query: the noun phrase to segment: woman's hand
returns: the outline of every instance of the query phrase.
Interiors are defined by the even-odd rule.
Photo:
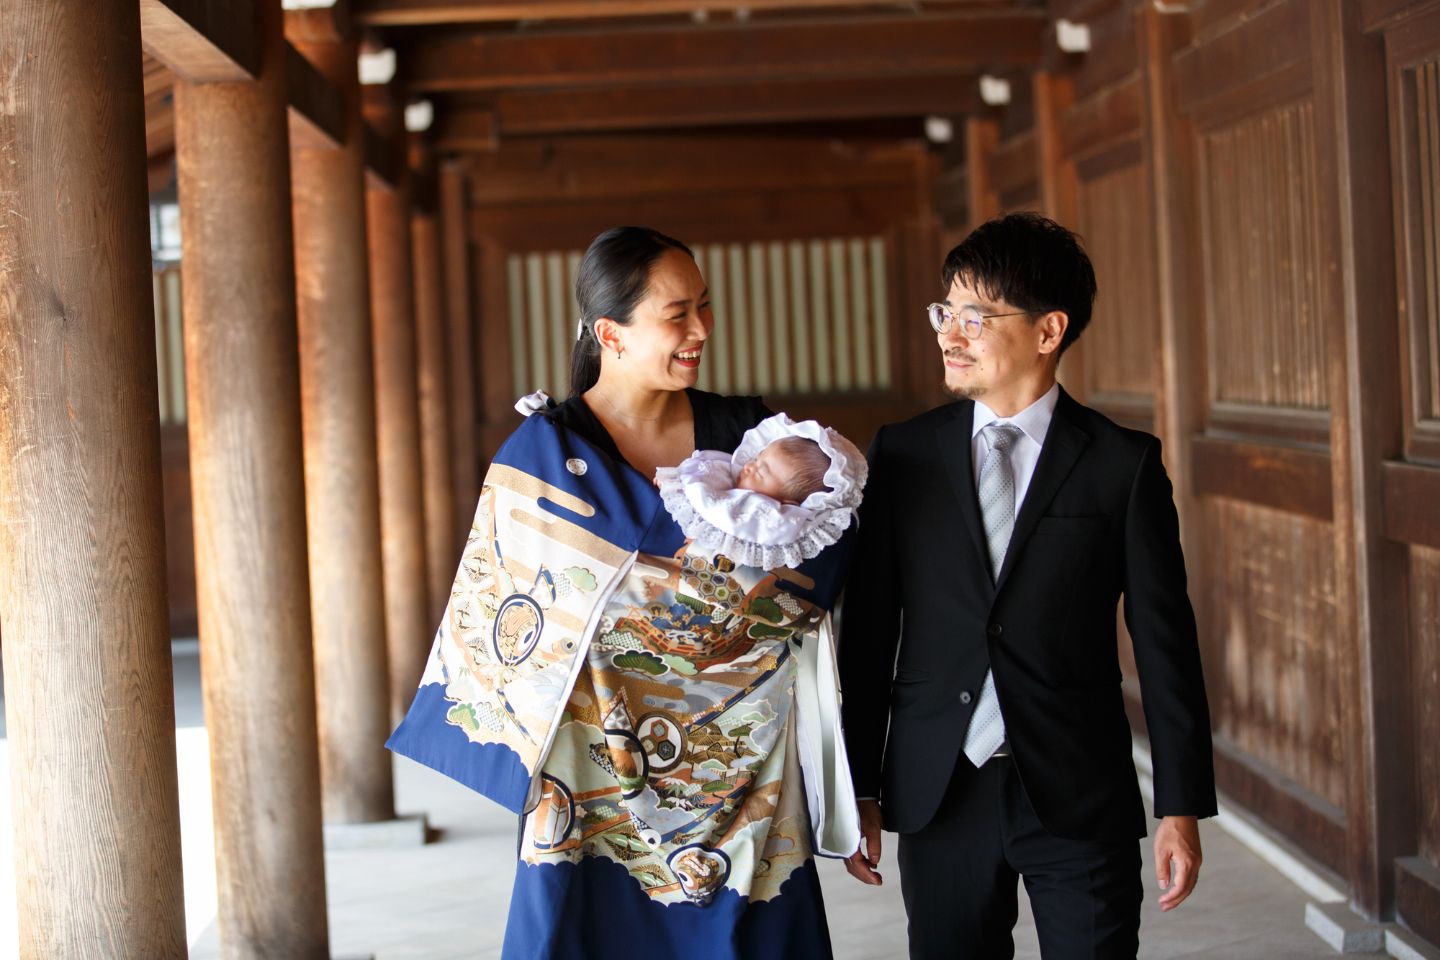
[[[861,849],[846,859],[846,870],[858,880],[869,885],[882,885],[883,879],[877,868],[881,857],[881,837],[883,820],[880,802],[871,798],[858,801],[861,835]]]

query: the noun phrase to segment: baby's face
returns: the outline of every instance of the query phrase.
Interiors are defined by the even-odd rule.
[[[754,458],[741,468],[736,484],[738,488],[761,493],[774,499],[784,501],[784,492],[794,477],[797,467],[793,459],[772,444],[766,447]]]

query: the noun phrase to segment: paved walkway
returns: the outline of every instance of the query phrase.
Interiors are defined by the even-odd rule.
[[[511,815],[451,781],[405,760],[396,760],[397,805],[401,813],[426,813],[439,836],[427,846],[405,850],[336,852],[327,856],[332,955],[337,958],[372,956],[377,960],[482,960],[498,958],[513,870],[515,823]],[[1168,916],[1159,913],[1153,880],[1149,881],[1141,934],[1143,959],[1220,958],[1227,960],[1293,960],[1335,957],[1303,924],[1307,895],[1212,821],[1201,826],[1206,861],[1199,889],[1183,907]],[[218,958],[212,835],[210,831],[207,743],[199,712],[198,671],[193,654],[182,648],[176,659],[177,713],[186,899],[193,960]],[[821,860],[821,876],[837,960],[902,960],[905,956],[904,916],[894,859],[894,837],[889,835],[882,870],[888,867],[886,884],[878,890],[855,883],[838,863]],[[15,957],[14,885],[7,745],[0,725],[0,959]],[[1031,960],[1039,956],[1023,893],[1021,920],[1016,933],[1018,959]],[[1144,877],[1153,877],[1147,845]]]

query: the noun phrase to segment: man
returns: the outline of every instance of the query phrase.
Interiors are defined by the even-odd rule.
[[[946,299],[928,309],[943,359],[946,390],[960,400],[879,430],[870,452],[870,480],[861,514],[858,564],[847,588],[840,656],[846,738],[865,840],[846,866],[860,880],[878,884],[882,825],[895,832],[912,958],[1012,958],[1018,876],[1026,885],[1044,958],[1135,958],[1142,893],[1138,839],[1147,833],[1122,697],[1116,640],[1116,608],[1121,596],[1137,662],[1154,766],[1157,870],[1163,910],[1177,907],[1194,888],[1201,860],[1197,818],[1216,813],[1209,718],[1171,488],[1156,437],[1121,427],[1072,399],[1055,381],[1059,357],[1088,325],[1096,289],[1093,268],[1074,234],[1036,214],[1016,214],[985,223],[947,255],[943,271]]]

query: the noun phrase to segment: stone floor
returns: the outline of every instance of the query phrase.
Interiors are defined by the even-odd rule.
[[[499,956],[513,867],[515,828],[513,816],[443,777],[402,759],[396,762],[397,806],[401,813],[425,813],[439,836],[427,846],[401,850],[333,852],[326,856],[332,953],[335,958],[370,957],[380,960],[480,960]],[[1201,827],[1206,861],[1198,891],[1179,910],[1163,916],[1154,902],[1159,893],[1150,879],[1141,933],[1141,957],[1243,960],[1285,960],[1336,956],[1304,926],[1306,894],[1212,820]],[[192,648],[177,644],[176,681],[183,849],[188,923],[194,960],[217,958],[213,848],[209,811],[208,747],[200,713],[197,666]],[[888,835],[882,870],[888,866],[887,883],[877,890],[852,881],[838,862],[821,861],[821,874],[836,957],[845,960],[898,960],[905,956],[904,917],[893,856],[894,838]],[[6,741],[0,725],[0,958],[15,957],[15,896]],[[1016,934],[1017,958],[1039,958],[1034,933],[1021,895],[1022,915]],[[1153,876],[1146,845],[1145,877]]]

